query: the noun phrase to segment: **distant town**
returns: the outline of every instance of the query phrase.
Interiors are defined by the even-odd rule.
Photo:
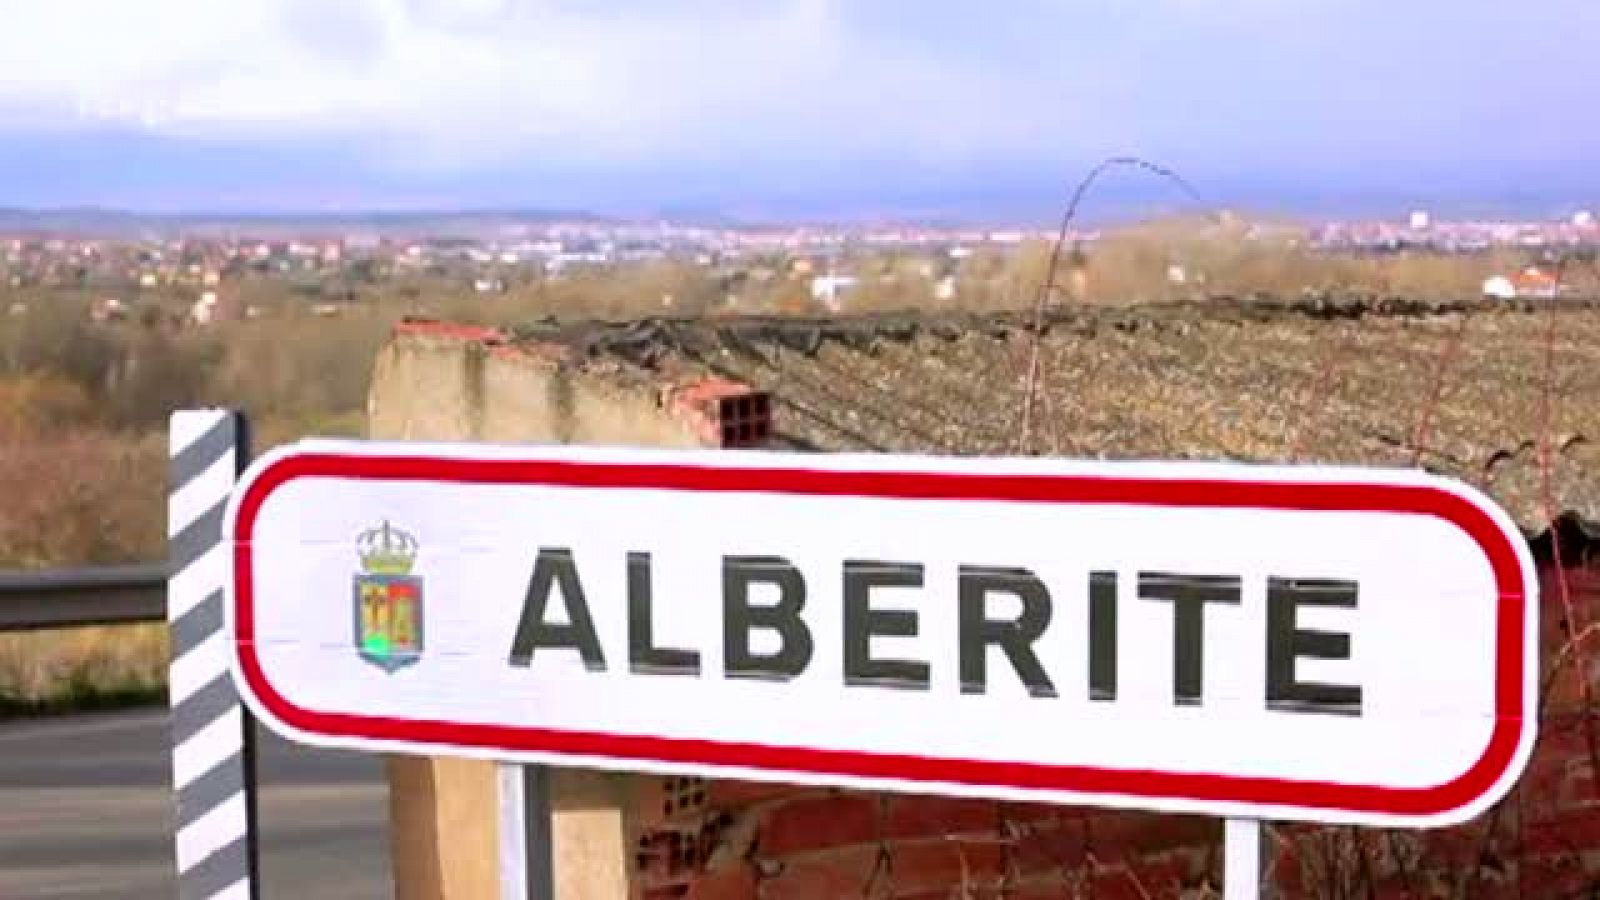
[[[1055,240],[1056,229],[993,229],[921,227],[833,228],[814,227],[718,228],[669,222],[624,223],[582,218],[521,221],[506,217],[465,227],[419,223],[408,227],[336,228],[314,222],[256,228],[213,224],[187,232],[112,235],[59,224],[0,223],[0,282],[12,288],[76,288],[106,293],[96,304],[97,317],[116,317],[144,291],[192,292],[194,316],[202,320],[228,311],[227,285],[245,279],[280,280],[336,297],[327,285],[375,285],[414,274],[476,294],[501,294],[520,284],[664,259],[702,268],[761,264],[809,279],[812,297],[831,307],[856,281],[852,260],[875,254],[911,255],[922,259],[935,293],[949,292],[952,273],[962,259],[978,252],[1007,253],[1032,242]],[[1333,254],[1476,254],[1508,248],[1536,255],[1600,249],[1600,221],[1588,210],[1550,221],[1446,221],[1419,210],[1397,220],[1326,221],[1301,226],[1307,246]],[[1532,265],[1484,282],[1484,293],[1496,296],[1541,296],[1553,289],[1548,275]],[[1103,232],[1087,229],[1067,234],[1074,246],[1092,246]],[[338,314],[335,303],[318,307],[326,314]],[[14,301],[11,313],[25,310]]]

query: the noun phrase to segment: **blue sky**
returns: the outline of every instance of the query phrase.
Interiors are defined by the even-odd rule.
[[[9,5],[0,38],[0,206],[101,205],[173,210],[417,207],[589,207],[618,213],[701,206],[753,211],[1037,214],[1060,207],[1073,179],[1105,155],[1138,154],[1180,170],[1215,204],[1332,211],[1426,203],[1472,210],[1508,206],[1539,213],[1600,202],[1600,4],[1592,0],[1057,0],[337,0],[52,0]],[[1132,204],[1182,201],[1165,187],[1125,176],[1104,194]]]

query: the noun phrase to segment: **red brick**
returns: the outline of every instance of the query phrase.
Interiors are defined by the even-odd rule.
[[[395,326],[394,331],[399,334],[421,335],[444,338],[468,342],[492,343],[502,341],[507,337],[506,333],[498,329],[467,324],[420,318],[404,318]]]
[[[639,827],[649,829],[668,823],[692,823],[708,811],[709,786],[700,780],[675,777],[650,776],[640,779],[635,791],[635,804]]]
[[[701,440],[710,446],[723,447],[759,446],[767,442],[771,429],[771,399],[766,393],[742,383],[720,378],[711,378],[680,386],[671,392],[669,403],[674,415],[694,428]]]
[[[1404,879],[1394,877],[1380,882],[1374,892],[1375,900],[1420,900],[1420,898],[1434,896],[1427,889],[1427,879],[1420,877],[1414,877],[1409,883]]]
[[[1534,753],[1517,784],[1518,789],[1533,793],[1549,790],[1549,785],[1555,785],[1564,780],[1567,773],[1575,769],[1589,767],[1589,762],[1586,751],[1580,750],[1576,753],[1565,757],[1548,752],[1549,746],[1536,745]]]
[[[1078,888],[1078,880],[1059,877],[1055,877],[1045,880],[1029,881],[1010,887],[1001,894],[996,896],[995,900],[1073,900],[1087,896],[1086,890]]]
[[[1567,767],[1550,797],[1541,797],[1540,800],[1557,810],[1574,808],[1600,800],[1600,784],[1597,780],[1593,769],[1586,761],[1581,764]]]
[[[1597,780],[1595,768],[1586,756],[1584,758],[1568,760],[1566,764],[1553,772],[1547,781],[1539,776],[1521,786],[1532,798],[1550,803],[1559,808],[1588,807],[1600,803],[1600,784]]]
[[[1083,866],[1086,861],[1086,847],[1082,825],[1073,821],[1060,824],[1041,824],[1018,826],[1011,850],[1011,858],[1015,871],[1023,875],[1049,871],[1069,871]]]
[[[804,796],[788,801],[766,813],[758,832],[757,851],[762,857],[779,857],[814,850],[880,841],[880,801],[877,795],[856,793]]]
[[[516,363],[533,363],[542,366],[570,362],[574,355],[572,348],[567,345],[549,341],[520,341],[512,343],[496,343],[491,341],[487,346],[491,357]]]
[[[908,894],[898,893],[893,895],[893,900],[1083,900],[1088,896],[1084,891],[1076,888],[1074,883],[1055,877],[1050,880],[1019,884],[1008,883],[985,888],[972,888],[965,892],[950,888],[916,892]]]
[[[636,873],[645,884],[675,883],[697,871],[702,863],[710,854],[714,837],[694,831],[657,830],[641,835],[639,845],[636,849]]]
[[[751,864],[742,861],[735,865],[701,875],[694,880],[685,900],[754,900],[757,895],[757,872]]]
[[[1424,847],[1422,864],[1458,868],[1475,860],[1482,847],[1482,836],[1479,827],[1469,825],[1427,832],[1420,836]]]
[[[820,900],[824,898],[865,897],[867,886],[871,883],[878,860],[878,849],[874,846],[858,846],[834,852],[783,861],[777,875],[759,881],[757,896],[761,900]],[[884,876],[879,872],[878,877],[881,884]]]
[[[1600,844],[1600,806],[1564,812],[1549,820],[1525,824],[1522,837],[1522,853],[1535,858],[1581,851]]]
[[[866,900],[877,900],[877,898],[892,898],[892,900],[950,900],[959,895],[948,889],[945,889],[907,893],[885,889],[881,892],[875,887],[873,896],[861,895]],[[980,894],[973,892],[967,895],[963,900],[989,900]]]
[[[818,793],[818,789],[800,785],[734,780],[718,780],[710,783],[708,805],[716,810],[735,810],[778,799]]]
[[[1572,713],[1583,710],[1583,691],[1586,679],[1593,697],[1600,699],[1600,690],[1595,689],[1597,659],[1600,659],[1595,638],[1586,638],[1565,661],[1559,673],[1554,675],[1554,681],[1546,699],[1546,712]],[[1545,629],[1545,638],[1541,654],[1548,666],[1567,645],[1567,637],[1554,627],[1563,614],[1557,603],[1553,608],[1547,608],[1546,613],[1550,626]],[[1590,610],[1577,615],[1578,620],[1587,624],[1597,621],[1596,611]]]
[[[998,885],[1006,874],[1006,847],[997,841],[971,842],[956,840],[936,840],[894,844],[892,848],[890,858],[895,895],[932,890],[952,890],[962,888],[990,888]]]
[[[1537,768],[1549,766],[1559,766],[1572,761],[1589,762],[1588,742],[1584,723],[1580,718],[1551,715],[1541,719],[1539,734],[1530,768]],[[1596,723],[1597,737],[1600,737],[1600,723]]]
[[[1003,822],[1019,824],[1076,822],[1092,812],[1079,807],[1042,803],[1024,803],[1004,802],[999,805],[999,813]]]
[[[1282,860],[1271,868],[1272,876],[1271,883],[1279,896],[1288,897],[1298,897],[1307,895],[1302,869],[1297,858],[1292,865],[1286,865]]]
[[[1087,894],[1097,900],[1151,900],[1155,898],[1172,896],[1173,892],[1163,892],[1156,890],[1122,866],[1101,866],[1091,875],[1091,884]]]
[[[1133,857],[1191,847],[1211,845],[1221,840],[1221,820],[1207,817],[1114,812],[1095,815],[1090,821],[1088,842],[1091,851],[1103,858],[1108,854]]]
[[[1169,897],[1178,895],[1181,888],[1205,874],[1204,860],[1191,853],[1179,853],[1143,857],[1126,863],[1124,868],[1154,897]]]
[[[1521,895],[1528,897],[1568,897],[1587,896],[1593,877],[1575,857],[1545,859],[1524,859],[1519,863],[1520,879],[1514,875],[1508,878],[1509,886],[1515,891],[1520,881]]]
[[[887,836],[893,839],[941,837],[965,834],[997,834],[1000,821],[996,802],[977,799],[919,795],[901,795],[888,798]]]

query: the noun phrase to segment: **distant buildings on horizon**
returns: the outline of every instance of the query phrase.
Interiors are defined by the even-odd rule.
[[[939,228],[909,225],[862,228],[802,226],[743,229],[680,225],[664,221],[622,224],[577,220],[507,224],[491,236],[465,237],[421,232],[409,235],[362,230],[334,234],[311,227],[297,236],[199,235],[119,240],[24,232],[0,235],[0,283],[15,288],[37,285],[78,287],[133,296],[145,290],[178,290],[194,301],[192,318],[199,323],[249,316],[235,301],[232,285],[247,277],[281,278],[317,301],[324,314],[363,288],[397,276],[424,275],[450,280],[478,294],[499,294],[538,278],[560,278],[582,270],[665,260],[706,268],[791,270],[807,276],[813,301],[834,309],[858,284],[847,258],[857,253],[892,252],[918,258],[937,297],[947,299],[954,286],[949,273],[975,252],[1012,252],[1029,240],[1053,241],[1056,229],[988,228]],[[1412,251],[1461,254],[1506,247],[1525,251],[1529,267],[1551,250],[1576,247],[1600,248],[1600,219],[1588,210],[1550,221],[1443,220],[1419,208],[1398,219],[1325,221],[1291,233],[1328,252],[1387,253]],[[1486,296],[1540,296],[1547,288],[1536,269],[1512,270],[1483,286]],[[1275,228],[1223,212],[1219,221],[1242,226],[1245,238],[1274,233]],[[1072,243],[1088,245],[1104,237],[1105,231],[1083,230],[1067,234]],[[100,319],[127,316],[127,305],[106,303],[94,313]],[[1182,269],[1167,273],[1174,285],[1188,281]]]

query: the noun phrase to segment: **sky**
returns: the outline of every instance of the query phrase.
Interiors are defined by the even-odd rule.
[[[1192,198],[1151,177],[1122,173],[1103,184],[1105,203],[1283,208],[1311,212],[1414,205],[1552,213],[1600,202],[1600,4],[1592,0],[1004,0],[112,0],[0,0],[0,207],[95,205],[158,211],[296,211],[404,208],[582,208],[622,214],[706,209],[811,215],[942,214],[1040,215],[1063,206],[1074,182],[1102,157],[1133,154],[1180,171],[1200,193]]]

